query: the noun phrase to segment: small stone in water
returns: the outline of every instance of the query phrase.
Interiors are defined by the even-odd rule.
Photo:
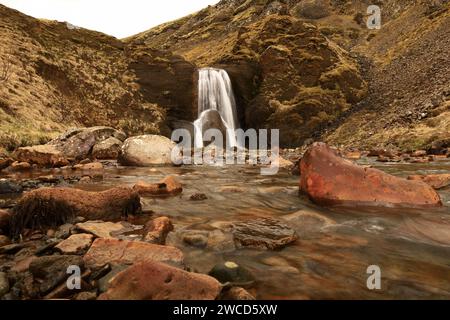
[[[190,196],[190,200],[195,201],[200,201],[208,199],[208,198],[205,194],[201,193],[198,193],[194,194]]]
[[[251,272],[236,263],[231,261],[226,261],[228,262],[216,264],[213,268],[209,273],[209,275],[215,278],[224,284],[227,283],[238,284],[243,286],[246,285],[250,285],[254,283],[255,279]]]

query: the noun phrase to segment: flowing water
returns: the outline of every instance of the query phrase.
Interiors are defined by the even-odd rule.
[[[203,124],[205,121],[206,112],[209,110],[217,110],[222,118],[222,121],[227,130],[227,134],[231,147],[236,146],[236,140],[234,136],[231,132],[238,128],[238,123],[235,99],[230,78],[225,70],[212,68],[204,68],[199,70],[198,95],[198,119],[194,122],[195,134],[195,148],[203,148]]]
[[[207,273],[216,263],[230,260],[241,264],[253,272],[258,282],[249,289],[256,294],[258,299],[345,299],[372,298],[376,299],[399,298],[450,298],[450,189],[439,191],[445,206],[439,209],[424,209],[420,210],[380,208],[324,208],[316,206],[298,193],[298,177],[282,171],[277,176],[261,176],[259,168],[248,166],[209,167],[205,166],[163,167],[157,169],[121,167],[105,169],[104,181],[74,186],[88,190],[102,190],[115,186],[134,183],[139,180],[155,182],[167,175],[175,175],[184,184],[184,191],[180,196],[165,198],[142,198],[144,209],[153,211],[153,216],[169,216],[176,227],[168,239],[169,244],[176,245],[185,253],[187,266],[196,271]],[[259,217],[269,217],[280,218],[298,211],[321,215],[329,219],[329,225],[320,228],[310,224],[292,223],[299,235],[299,240],[279,251],[244,249],[225,251],[210,249],[198,249],[182,243],[177,236],[186,230],[211,231],[227,223]],[[442,173],[450,171],[450,162],[444,161],[425,164],[381,164],[365,158],[360,163],[373,165],[387,172],[397,175]],[[382,289],[373,291],[367,289],[366,283],[368,275],[366,271],[369,265],[378,265],[382,272]],[[191,201],[189,196],[195,193],[205,193],[209,199],[202,201]]]

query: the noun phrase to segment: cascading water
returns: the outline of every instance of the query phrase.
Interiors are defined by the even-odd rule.
[[[236,138],[234,132],[238,127],[238,123],[236,105],[230,78],[225,70],[213,68],[203,68],[199,70],[198,95],[198,119],[194,122],[195,132],[195,148],[201,148],[204,146],[203,137],[203,126],[206,120],[206,116],[209,110],[215,110],[220,114],[221,120],[227,132],[228,145],[232,147],[237,146]]]

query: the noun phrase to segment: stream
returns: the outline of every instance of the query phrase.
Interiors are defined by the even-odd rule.
[[[316,206],[298,192],[299,177],[282,170],[276,176],[262,176],[258,167],[232,165],[220,167],[196,166],[145,168],[123,167],[105,168],[103,181],[73,185],[84,190],[100,191],[119,185],[131,185],[140,180],[147,182],[156,182],[168,175],[174,175],[182,182],[184,190],[180,196],[163,198],[142,198],[144,211],[153,211],[152,216],[169,216],[176,229],[169,236],[166,244],[178,246],[184,253],[186,264],[193,271],[206,273],[218,262],[233,261],[250,270],[258,281],[249,289],[260,299],[446,299],[450,298],[450,188],[439,191],[445,207],[438,209],[351,208],[336,207],[326,208]],[[180,241],[179,233],[187,230],[210,231],[232,222],[261,217],[280,218],[299,211],[324,217],[326,225],[317,225],[314,219],[309,224],[287,223],[298,232],[299,240],[278,251],[271,251],[248,249],[224,250],[212,248],[201,249],[190,246]],[[370,158],[362,158],[358,163],[375,167],[391,174],[404,177],[413,174],[445,173],[450,171],[450,161],[444,160],[425,164],[379,163]],[[382,279],[382,290],[368,290],[366,283],[369,276],[366,271],[371,264],[381,267]],[[29,178],[45,174],[52,174],[52,170],[42,170],[3,178]],[[203,192],[208,198],[202,201],[191,201],[190,195]],[[142,223],[149,218],[146,214],[142,219]]]

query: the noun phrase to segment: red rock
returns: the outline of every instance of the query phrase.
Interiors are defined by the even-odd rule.
[[[137,192],[142,196],[155,195],[173,195],[181,193],[183,189],[181,184],[174,177],[170,176],[163,180],[158,183],[151,184],[144,182],[140,181],[134,185],[133,189]]]
[[[440,197],[430,186],[418,181],[411,181],[393,176],[376,169],[362,167],[340,157],[324,143],[315,143],[306,153],[301,162],[301,174],[300,189],[309,196],[311,200],[319,204],[332,205],[340,204],[351,205],[390,206],[421,207],[436,207],[443,206]]]
[[[411,155],[411,157],[423,157],[427,156],[427,151],[425,150],[418,150],[414,151]]]
[[[159,217],[155,219],[148,222],[145,227],[146,233],[144,240],[147,242],[151,243],[165,245],[166,238],[169,232],[175,230],[169,218],[167,217]]]
[[[30,163],[26,162],[20,162],[16,161],[11,164],[10,169],[14,171],[24,171],[32,169]]]
[[[422,181],[429,185],[435,189],[441,189],[446,187],[450,185],[450,174],[436,174],[432,175],[414,175],[408,176],[408,180],[421,181]]]
[[[63,166],[70,163],[65,158],[60,151],[56,149],[54,145],[35,145],[37,146],[25,147],[19,148],[15,151],[14,156],[18,161],[27,162],[38,165],[43,166],[52,166],[56,167]]]
[[[75,165],[73,168],[77,170],[92,171],[96,171],[94,170],[100,171],[104,169],[102,163],[98,162],[91,162],[93,163],[81,164]]]
[[[12,214],[8,211],[0,209],[0,229],[4,231],[9,228],[9,223],[11,215]]]
[[[108,291],[100,296],[98,300],[215,300],[221,292],[221,284],[215,279],[209,276],[202,274],[192,273],[163,264],[151,261],[146,261],[137,264],[123,271],[114,277],[110,282]]]
[[[106,239],[100,238],[95,240],[89,250],[84,257],[84,259],[87,265],[93,267],[100,267],[108,263],[114,262],[120,264],[132,264],[137,262],[149,260],[167,263],[177,266],[183,265],[183,253],[177,248],[169,246],[163,246],[137,241],[131,241],[112,239]]]
[[[90,234],[74,234],[54,247],[64,254],[79,254],[84,252],[88,249],[91,244],[93,240],[94,236]]]

